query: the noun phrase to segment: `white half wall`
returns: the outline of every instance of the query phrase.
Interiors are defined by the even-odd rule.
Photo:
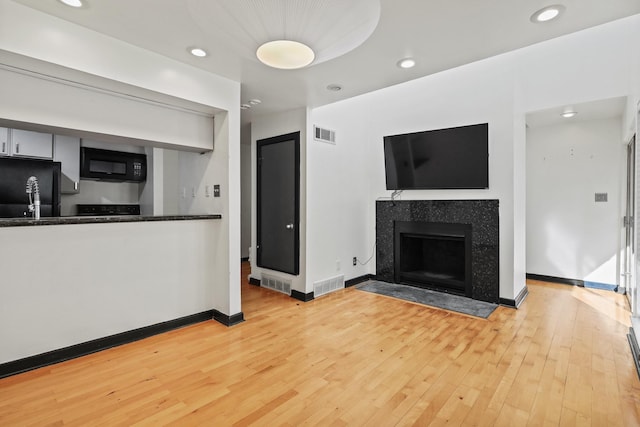
[[[620,170],[625,168],[625,154],[626,146],[622,144],[622,119],[610,119],[578,122],[528,129],[527,137],[527,273],[595,282],[611,285],[619,284],[620,264],[620,232],[622,225],[621,201],[626,183],[621,178]],[[595,193],[607,193],[607,202],[595,202]]]
[[[173,221],[10,227],[0,228],[0,267],[2,274],[0,293],[0,364],[150,325],[214,309],[218,287],[227,288],[228,275],[223,270],[209,268],[219,255],[218,250],[226,250],[224,242],[227,238],[221,220],[193,220],[189,221]]]

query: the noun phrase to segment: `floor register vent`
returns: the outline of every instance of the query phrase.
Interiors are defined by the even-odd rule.
[[[335,277],[316,282],[314,284],[314,297],[316,298],[322,295],[324,295],[343,288],[345,287],[344,282],[344,275],[340,275]]]
[[[261,287],[265,287],[291,296],[291,282],[285,279],[273,276],[270,276],[263,274],[261,276]]]
[[[322,128],[314,125],[314,134],[315,140],[331,144],[336,144],[335,139],[335,131],[327,129]]]

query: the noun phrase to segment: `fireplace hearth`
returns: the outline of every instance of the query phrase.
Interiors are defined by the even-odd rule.
[[[418,201],[376,201],[376,280],[407,284],[466,296],[474,299],[495,303],[499,303],[499,225],[498,200],[422,200]]]
[[[401,283],[463,295],[471,297],[472,272],[471,255],[471,225],[405,221],[395,221],[394,226],[395,233],[394,244],[394,279],[395,283]]]

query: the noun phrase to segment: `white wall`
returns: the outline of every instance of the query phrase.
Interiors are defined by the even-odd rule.
[[[140,186],[144,184],[126,182],[118,183],[99,181],[81,180],[78,187],[80,192],[76,194],[63,194],[61,197],[62,201],[61,212],[61,216],[72,216],[77,214],[76,209],[76,204],[102,204],[106,203],[121,204],[138,204],[140,201]]]
[[[619,256],[621,219],[623,215],[620,209],[621,191],[625,184],[618,172],[625,167],[624,160],[625,147],[621,138],[621,118],[613,119],[579,122],[528,129],[527,136],[527,271],[529,273],[615,285],[619,283]],[[607,203],[595,203],[594,193],[608,193]]]
[[[639,51],[627,49],[630,42],[640,39],[640,15],[618,21],[491,58],[344,101],[313,109],[309,121],[335,130],[342,143],[352,148],[314,146],[309,140],[308,173],[308,204],[313,209],[308,218],[308,252],[310,259],[318,257],[320,265],[309,267],[309,283],[335,274],[335,259],[344,257],[346,253],[358,253],[375,243],[375,199],[391,195],[385,189],[382,138],[386,135],[484,122],[489,122],[490,189],[454,191],[404,191],[401,199],[500,199],[500,298],[514,299],[525,286],[526,239],[525,234],[526,209],[525,112],[565,104],[628,95],[637,102],[640,96]],[[368,194],[363,197],[349,184],[362,176],[368,183]],[[341,204],[340,223],[330,223],[325,217],[333,218],[336,200],[348,200]],[[337,250],[345,235],[354,236],[343,250]],[[347,277],[361,275],[362,269],[350,270]],[[366,270],[371,274],[375,274],[375,259]],[[339,151],[349,158],[337,161]]]
[[[490,165],[488,190],[415,190],[402,193],[402,200],[439,199],[500,199],[500,257],[501,297],[514,298],[513,259],[508,256],[513,253],[513,95],[507,83],[513,80],[512,65],[502,57],[498,57],[375,92],[348,101],[314,109],[312,113],[312,121],[334,129],[344,145],[352,147],[342,149],[348,157],[340,162],[338,167],[309,167],[309,187],[315,190],[308,195],[317,222],[310,222],[309,253],[329,253],[324,256],[326,264],[314,270],[318,277],[309,277],[310,282],[334,274],[334,266],[330,259],[338,243],[344,240],[349,247],[345,250],[362,257],[370,253],[375,241],[375,200],[389,197],[392,192],[385,189],[383,137],[388,135],[478,123],[489,123],[489,143]],[[375,274],[375,258],[366,269],[353,269],[350,275]],[[341,219],[332,225],[321,220],[326,216],[336,215]],[[344,236],[366,236],[364,242],[345,239]],[[314,144],[315,149],[309,158],[315,161],[321,148]],[[333,205],[337,197],[350,202]],[[323,165],[337,164],[322,157]],[[361,185],[359,191],[350,183],[354,182]],[[525,286],[523,276],[520,285]]]
[[[311,285],[315,282],[343,274],[347,280],[366,275],[375,271],[375,257],[363,265],[373,255],[375,239],[371,239],[371,230],[375,230],[375,217],[370,213],[373,208],[372,194],[375,186],[372,182],[370,169],[382,167],[381,163],[368,164],[372,161],[372,153],[376,146],[372,130],[375,121],[370,119],[372,113],[368,106],[362,106],[358,98],[313,110],[310,131],[314,125],[335,131],[336,145],[316,141],[311,133],[307,141],[308,162],[307,167],[307,196],[308,204],[307,225],[308,281]],[[351,265],[353,256],[361,261],[355,266]]]
[[[251,276],[260,280],[263,272],[276,277],[280,277],[291,282],[292,289],[305,293],[312,292],[313,288],[306,280],[306,268],[307,258],[306,254],[307,210],[307,130],[308,122],[307,109],[302,108],[282,113],[258,117],[253,120],[251,127],[251,174],[252,196],[251,249],[250,257],[251,267]],[[294,132],[300,132],[300,260],[300,271],[298,276],[259,268],[256,263],[257,213],[256,207],[257,203],[256,178],[257,168],[256,149],[256,141]]]

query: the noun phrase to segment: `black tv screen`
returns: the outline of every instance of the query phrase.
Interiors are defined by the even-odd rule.
[[[488,189],[488,123],[472,125],[389,136],[384,136],[384,149],[386,180],[386,187],[390,190],[419,189]]]

